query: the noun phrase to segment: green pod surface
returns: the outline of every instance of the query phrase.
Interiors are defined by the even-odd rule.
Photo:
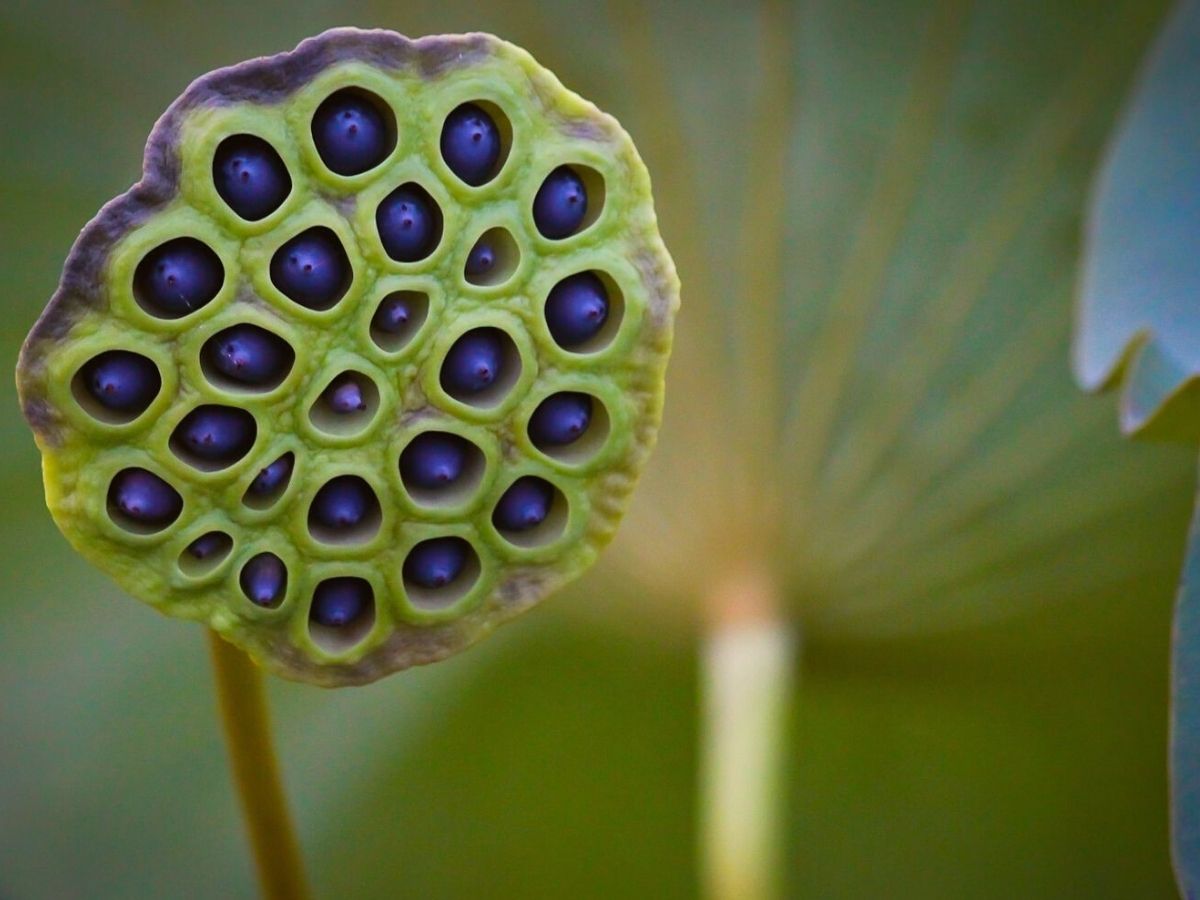
[[[16,374],[22,406],[41,450],[48,509],[71,544],[130,593],[168,615],[202,621],[280,675],[328,686],[361,683],[457,652],[582,572],[612,536],[656,436],[679,288],[674,266],[659,237],[648,175],[630,139],[616,121],[567,89],[525,51],[485,33],[410,39],[390,32],[337,29],[301,43],[294,51],[212,72],[193,83],[167,110],[148,139],[142,180],[105,206],[77,238],[56,292],[24,345]],[[311,119],[321,100],[344,87],[371,94],[394,119],[395,146],[380,166],[344,177],[326,168],[313,142]],[[213,301],[178,319],[155,316],[138,301],[133,275],[146,253],[180,236],[201,240],[221,259],[225,278]],[[353,277],[331,309],[312,310],[292,302],[273,285],[268,265],[275,250],[297,233],[318,225],[334,232],[349,258]],[[256,222],[240,218],[213,186],[213,158],[222,139],[250,134],[271,144],[287,167],[292,189],[278,209]],[[254,323],[285,339],[296,357],[282,382],[254,392],[233,387],[205,366],[200,349],[213,334],[236,323]],[[485,403],[464,403],[444,392],[437,374],[454,338],[474,327],[499,328],[511,339],[512,377]],[[398,456],[412,437],[432,427],[466,437],[479,451],[466,487],[436,501],[405,488]],[[446,114],[465,101],[482,105],[497,118],[504,144],[499,172],[482,187],[467,186],[448,169],[438,147]],[[374,212],[389,191],[413,181],[434,198],[442,217],[442,239],[420,263],[397,263],[382,249]],[[145,410],[127,419],[98,408],[80,387],[80,370],[101,352],[134,350],[159,369],[161,388]],[[202,403],[232,406],[253,414],[257,430],[249,453],[224,469],[202,465],[170,440],[182,417]],[[602,332],[576,353],[552,340],[543,311],[548,291],[563,277],[594,270],[607,287],[612,311]],[[320,486],[345,473],[364,479],[379,499],[379,512],[360,533],[326,541],[309,526],[308,509]],[[143,467],[166,480],[183,498],[180,515],[158,531],[132,526],[110,508],[108,489],[118,471]],[[532,444],[526,426],[539,400],[559,389],[590,393],[596,411],[588,434],[568,453],[544,453]],[[572,165],[588,186],[589,211],[581,231],[563,240],[546,240],[533,224],[532,200],[547,172]],[[416,542],[437,536],[461,536],[474,552],[462,574],[443,589],[416,589],[402,576],[405,557]],[[558,489],[547,522],[516,540],[491,523],[496,501],[515,478],[532,473]],[[350,625],[334,628],[310,620],[316,585],[339,575],[366,579],[373,601]],[[266,551],[284,561],[288,576],[283,600],[269,609],[249,602],[238,581],[246,561]],[[368,407],[348,422],[325,422],[316,401],[331,379],[355,371],[368,387]],[[501,228],[506,254],[497,283],[473,284],[464,279],[465,257],[481,233]],[[370,325],[380,301],[398,290],[418,299],[419,319],[402,339],[383,339]],[[294,454],[292,476],[274,496],[247,498],[247,487],[261,469],[285,453]],[[194,539],[215,530],[229,536],[219,552],[199,562],[183,554]]]

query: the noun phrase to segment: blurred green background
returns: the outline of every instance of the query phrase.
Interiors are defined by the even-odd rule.
[[[1169,614],[1193,491],[1190,450],[1120,442],[1109,401],[1078,396],[1067,366],[1073,284],[1085,191],[1132,74],[1164,9],[1162,3],[1008,0],[699,5],[303,2],[255,5],[203,4],[8,3],[0,11],[0,201],[4,358],[10,361],[53,286],[74,236],[102,203],[137,179],[142,145],[155,118],[194,76],[341,24],[387,27],[409,34],[488,29],[519,44],[631,130],[654,177],[663,232],[681,270],[684,298],[661,445],[620,537],[594,573],[465,655],[361,689],[331,692],[274,681],[271,690],[283,763],[317,891],[323,897],[695,897],[699,650],[707,588],[742,559],[759,560],[773,575],[800,632],[799,682],[789,722],[785,894],[790,897],[1172,897],[1167,851],[1165,752]],[[35,448],[6,379],[0,404],[5,514],[0,524],[0,898],[253,896],[253,876],[219,737],[202,633],[128,600],[72,553],[44,511]]]

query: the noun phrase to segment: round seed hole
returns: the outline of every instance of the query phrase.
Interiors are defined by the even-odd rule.
[[[373,588],[366,579],[353,576],[341,576],[322,580],[315,588],[309,612],[309,624],[310,634],[319,647],[329,653],[344,653],[360,643],[369,633],[375,622],[375,601]]]
[[[584,231],[598,219],[603,209],[606,191],[603,178],[592,168],[577,164],[558,166],[547,175],[534,197],[532,209],[535,226],[543,237],[553,240],[561,240]]]
[[[223,284],[225,275],[223,264],[215,252],[200,240],[189,237],[181,237],[166,242],[149,252],[139,263],[134,274],[133,295],[140,307],[154,317],[165,319],[178,319],[197,311],[214,299]]]
[[[362,432],[373,420],[379,407],[380,395],[376,383],[368,376],[358,371],[347,371],[336,376],[319,396],[311,408],[309,414],[313,425],[324,433],[337,436],[350,436]]]
[[[352,272],[349,258],[335,233],[327,227],[317,226],[303,231],[283,244],[273,255],[270,264],[270,278],[275,287],[289,299],[301,306],[314,311],[325,311],[335,306],[348,290],[352,280]]]
[[[213,163],[213,177],[216,191],[235,214],[248,221],[260,221],[280,207],[291,191],[292,183],[285,164],[277,152],[267,141],[253,135],[239,134],[224,139],[217,148]]]
[[[230,535],[220,531],[209,531],[194,540],[181,552],[178,562],[179,568],[184,574],[192,578],[201,577],[215,570],[229,554],[233,547],[233,541]]]
[[[122,470],[115,475],[110,484],[107,496],[107,506],[109,517],[119,526],[130,533],[146,535],[157,533],[170,526],[182,513],[183,501],[179,493],[161,477],[143,468],[131,467]]]
[[[242,498],[242,503],[253,510],[266,510],[275,505],[286,491],[293,475],[296,456],[290,451],[285,453],[259,471],[251,481]]]
[[[216,387],[234,391],[265,392],[277,388],[289,374],[295,362],[295,351],[285,339],[259,326],[248,323],[240,323],[224,329],[210,337],[202,347],[200,356],[201,368],[207,380]]]
[[[520,251],[513,237],[506,229],[498,227],[484,232],[478,239],[469,253],[464,267],[464,277],[472,285],[489,287],[503,284],[511,278],[520,261]]]
[[[280,605],[286,595],[288,579],[288,572],[286,566],[278,556],[268,551],[256,555],[247,561],[239,574],[239,585],[246,598],[255,605],[265,608],[274,608]]]
[[[462,181],[471,186],[480,186],[492,180],[503,167],[511,148],[512,128],[509,119],[497,105],[489,101],[475,100],[458,106],[446,117],[440,139],[440,150],[447,167]]]
[[[309,531],[318,542],[333,545],[349,545],[366,543],[376,535],[380,528],[382,517],[381,508],[375,492],[363,478],[353,475],[341,475],[333,478],[319,489],[309,507],[308,518]]]
[[[344,176],[353,176],[373,169],[385,160],[396,146],[397,136],[395,116],[386,102],[375,94],[357,87],[348,87],[334,92],[321,103],[314,114],[311,128],[314,145],[323,163],[334,173]]]
[[[92,417],[107,424],[123,424],[133,421],[147,409],[161,390],[162,380],[157,365],[144,355],[124,350],[110,350],[101,353],[84,364],[72,378],[71,389],[77,403]]]
[[[443,361],[440,373],[440,384],[447,394],[463,403],[480,408],[491,408],[500,404],[519,379],[521,372],[521,359],[513,339],[503,330],[493,327],[483,327],[467,331],[454,342]]]
[[[381,242],[387,255],[397,262],[410,263],[419,261],[430,256],[440,243],[443,230],[443,219],[439,206],[432,196],[420,185],[411,182],[399,186],[382,200],[376,211],[376,223]]]
[[[429,610],[444,609],[462,599],[471,589],[479,578],[481,567],[478,555],[467,540],[455,536],[428,539],[417,544],[410,550],[403,566],[403,577],[405,590],[410,600],[417,608]]]
[[[625,308],[623,293],[613,279],[604,272],[587,271],[571,275],[561,280],[550,290],[543,310],[549,332],[558,346],[573,353],[586,354],[598,352],[611,344],[620,328]]]
[[[535,410],[528,423],[528,434],[535,447],[552,458],[571,465],[583,464],[599,451],[607,439],[611,425],[609,415],[603,403],[589,394],[577,392],[559,392],[546,397]]]
[[[393,291],[382,299],[373,316],[370,325],[370,337],[380,349],[390,353],[398,352],[408,345],[427,320],[429,312],[429,296],[423,292],[411,290]]]
[[[249,412],[234,407],[209,404],[197,407],[187,414],[172,433],[169,444],[176,456],[200,471],[218,471],[236,463],[251,450],[257,435],[257,422]]]
[[[419,434],[410,441],[400,455],[399,465],[402,481],[406,490],[416,504],[427,507],[451,507],[459,505],[471,497],[481,484],[486,466],[484,452],[472,442],[457,434],[439,431],[427,431]]]
[[[545,479],[532,475],[519,477],[506,489],[493,510],[492,523],[505,539],[516,546],[529,549],[544,546],[551,543],[563,534],[567,523],[569,510],[566,498],[558,488]]]

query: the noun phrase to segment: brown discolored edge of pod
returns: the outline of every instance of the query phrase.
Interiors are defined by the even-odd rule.
[[[281,677],[330,688],[368,684],[397,671],[438,662],[463,650],[537,603],[550,590],[565,579],[534,570],[516,571],[497,588],[495,599],[482,608],[452,623],[433,626],[401,626],[361,660],[352,664],[317,664],[282,636],[264,645],[265,653],[253,652],[254,659]],[[228,635],[230,640],[241,647],[236,635]]]
[[[195,108],[239,103],[278,104],[326,69],[341,62],[358,61],[386,69],[412,68],[429,78],[451,69],[468,66],[505,43],[490,34],[434,35],[413,40],[391,31],[335,28],[300,43],[294,50],[246,61],[207,73],[192,82],[156,122],[146,143],[141,179],[124,193],[105,204],[81,232],[68,255],[59,284],[24,343],[18,361],[16,379],[23,415],[40,440],[56,447],[60,442],[61,421],[46,399],[44,355],[36,351],[41,344],[65,337],[83,312],[103,308],[107,302],[103,285],[103,271],[112,248],[120,239],[170,202],[178,192],[181,168],[179,141],[184,118]]]

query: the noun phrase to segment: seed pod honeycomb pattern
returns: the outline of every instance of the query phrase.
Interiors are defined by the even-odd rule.
[[[658,234],[648,175],[628,136],[613,119],[569,91],[524,51],[487,34],[449,35],[411,40],[391,32],[336,28],[277,56],[250,61],[200,77],[168,108],[148,139],[141,181],[105,206],[77,238],[54,296],[25,343],[16,375],[23,408],[41,450],[48,507],[69,542],[131,594],[169,615],[202,621],[280,675],[330,686],[365,682],[457,652],[586,569],[613,533],[656,436],[679,288],[675,270]]]

